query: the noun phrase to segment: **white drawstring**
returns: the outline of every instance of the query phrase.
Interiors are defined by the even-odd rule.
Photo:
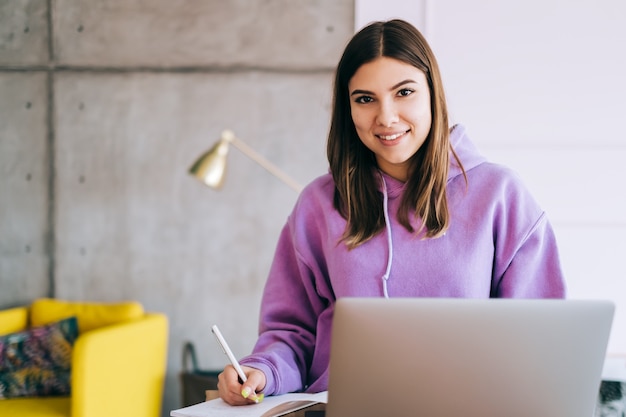
[[[385,273],[382,277],[383,289],[383,293],[385,298],[389,298],[387,286],[387,282],[389,278],[392,263],[393,253],[393,246],[392,239],[391,226],[389,218],[388,207],[388,195],[386,183],[384,177],[382,173],[380,173],[381,178],[383,187],[383,210],[386,227],[387,236],[388,244],[388,254],[387,267]]]

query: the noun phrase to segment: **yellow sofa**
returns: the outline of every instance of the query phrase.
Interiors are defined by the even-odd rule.
[[[108,303],[75,302],[52,299],[38,299],[27,307],[19,307],[0,311],[0,335],[21,331],[33,326],[45,325],[72,316],[77,317],[79,333],[72,350],[71,363],[71,395],[60,397],[37,397],[0,399],[0,416],[22,417],[26,416],[51,417],[156,417],[160,415],[166,367],[168,324],[166,316],[160,313],[145,312],[142,305],[136,302]]]

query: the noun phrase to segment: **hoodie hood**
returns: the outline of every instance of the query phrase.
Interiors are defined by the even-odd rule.
[[[467,172],[488,160],[481,154],[467,135],[465,127],[462,125],[458,124],[451,127],[450,140],[452,148],[461,162],[466,173]],[[448,182],[452,179],[460,175],[464,175],[452,153],[450,156],[450,165],[448,175]]]

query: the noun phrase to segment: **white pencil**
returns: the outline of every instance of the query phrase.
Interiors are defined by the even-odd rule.
[[[229,359],[233,367],[234,367],[242,382],[246,382],[247,378],[240,365],[220,331],[216,325],[212,325],[212,331],[216,337],[218,342],[222,349]]]

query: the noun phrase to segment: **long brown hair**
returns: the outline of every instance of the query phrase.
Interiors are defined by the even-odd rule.
[[[362,65],[383,56],[399,60],[420,69],[425,75],[430,89],[432,122],[431,129],[424,143],[410,160],[409,176],[398,212],[398,220],[409,231],[419,233],[425,230],[425,237],[437,237],[443,234],[449,226],[449,216],[446,194],[446,186],[449,164],[449,155],[451,151],[462,170],[462,165],[450,146],[447,107],[440,72],[434,54],[423,36],[414,26],[402,20],[394,20],[372,23],[360,30],[347,45],[337,67],[334,84],[333,108],[327,146],[327,155],[335,184],[334,206],[348,222],[343,238],[348,247],[353,248],[368,240],[384,229],[385,224],[375,156],[359,139],[351,116],[348,86],[350,80]],[[410,219],[411,213],[422,219],[422,225],[417,231],[412,227]]]

